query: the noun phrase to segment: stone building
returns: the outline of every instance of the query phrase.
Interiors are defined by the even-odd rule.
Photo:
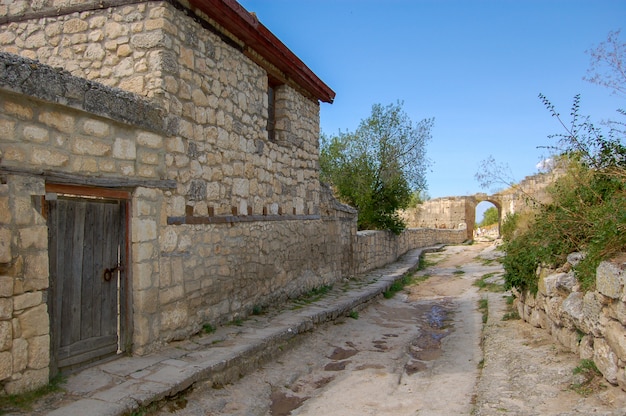
[[[387,235],[358,235],[355,210],[339,204],[318,180],[319,102],[332,102],[335,93],[264,26],[234,0],[58,0],[18,1],[0,4],[0,386],[7,395],[44,385],[52,375],[123,353],[148,354],[168,342],[194,335],[206,325],[213,326],[245,317],[255,309],[292,297],[388,262],[415,246],[463,241],[463,235],[410,232],[395,240]]]

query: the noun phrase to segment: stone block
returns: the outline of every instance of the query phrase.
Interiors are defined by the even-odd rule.
[[[132,242],[135,243],[151,241],[156,239],[157,235],[157,225],[155,220],[151,219],[137,219],[132,222]]]
[[[46,366],[46,368],[34,370],[26,370],[19,379],[8,382],[5,386],[5,390],[9,395],[23,393],[29,391],[35,390],[48,384],[49,380],[49,370]]]
[[[618,322],[613,320],[610,320],[605,327],[604,333],[606,341],[612,350],[614,351],[618,358],[624,362],[626,362],[626,327]]]
[[[9,203],[9,198],[7,197],[0,197],[0,224],[10,224],[11,222],[11,217],[12,219]]]
[[[111,154],[111,144],[101,141],[84,138],[75,138],[72,143],[71,148],[72,148],[72,152],[78,155],[105,156]]]
[[[538,283],[539,291],[542,294],[546,296],[557,296],[559,292],[564,290],[568,293],[571,292],[571,289],[576,282],[574,275],[570,273],[555,273],[545,276],[541,276]]]
[[[12,354],[9,352],[0,352],[0,380],[4,380],[12,376],[13,371],[12,364]]]
[[[82,129],[83,132],[91,136],[94,136],[100,138],[104,138],[110,134],[111,129],[108,123],[98,120],[92,119],[88,119],[83,122]]]
[[[594,351],[593,344],[594,346],[594,337],[591,335],[584,335],[579,342],[579,346],[578,350],[580,359],[593,359]]]
[[[0,230],[0,263],[11,263],[12,259],[12,253],[11,244],[12,234],[10,229],[3,227]]]
[[[618,364],[617,366],[618,359],[616,355],[612,350],[604,338],[596,338],[594,341],[594,354],[593,359],[598,369],[609,383],[613,384],[617,384],[617,380]]]
[[[12,325],[10,321],[0,321],[0,351],[3,351],[11,349],[13,337]]]
[[[583,304],[584,326],[583,331],[591,333],[597,337],[602,336],[602,330],[600,323],[602,312],[602,304],[601,300],[596,292],[587,292],[583,298]]]
[[[27,310],[18,317],[22,337],[28,340],[33,337],[49,334],[49,318],[46,304],[42,304],[38,306]]]
[[[49,280],[48,282],[49,272],[48,255],[47,251],[41,251],[25,256],[24,267],[24,272],[23,291],[36,291],[48,288]]]
[[[66,113],[57,112],[53,111],[42,111],[39,116],[39,121],[46,125],[54,128],[64,133],[73,133],[75,128],[75,121],[74,117]]]
[[[44,336],[35,337],[28,340],[28,368],[33,369],[38,369],[47,368],[50,363],[50,335],[42,335]]]
[[[12,352],[13,370],[14,373],[19,373],[26,369],[28,364],[28,342],[22,338],[18,338],[13,340]]]
[[[156,258],[155,253],[156,253],[155,246],[151,241],[147,243],[136,243],[132,245],[133,249],[132,254],[133,252],[133,260],[140,263],[149,260]]]
[[[134,140],[120,138],[116,138],[113,145],[113,157],[118,159],[127,160],[136,160],[136,146]]]
[[[13,299],[11,298],[0,298],[0,320],[9,320],[12,318],[13,314]]]
[[[150,288],[154,286],[153,278],[153,269],[151,263],[148,262],[146,263],[133,264],[133,290],[145,290]]]
[[[571,292],[563,302],[562,307],[562,317],[567,326],[582,329],[584,320],[583,307],[583,294],[580,292]]]
[[[137,135],[137,144],[153,149],[161,149],[163,146],[163,137],[153,133],[147,132],[139,132]]]
[[[58,151],[54,151],[47,149],[33,148],[31,154],[31,162],[36,165],[52,166],[57,167],[64,166],[68,164],[69,158],[66,154]]]
[[[23,294],[13,297],[13,310],[19,311],[37,306],[43,303],[43,294],[40,290],[35,292],[27,292]]]
[[[175,301],[179,300],[183,298],[185,294],[184,290],[182,286],[175,286],[170,288],[159,290],[159,305],[167,305]]]
[[[23,130],[23,136],[25,140],[37,143],[44,143],[48,142],[49,138],[49,133],[47,129],[42,128],[38,126],[25,126]]]
[[[19,229],[19,246],[21,250],[34,248],[37,249],[47,249],[48,241],[48,227],[44,225],[39,225],[37,226],[27,227]]]
[[[596,273],[596,285],[597,291],[610,298],[617,299],[623,296],[626,276],[624,272],[618,264],[608,261],[603,261],[598,267]]]
[[[65,22],[63,26],[63,32],[66,34],[73,34],[86,31],[88,28],[88,23],[86,20],[75,18],[76,19],[71,19]]]
[[[25,120],[31,120],[33,116],[33,111],[31,107],[20,104],[21,103],[6,101],[3,107],[5,113],[15,116],[20,119]]]
[[[172,304],[168,305],[162,308],[160,315],[161,327],[162,330],[169,331],[178,329],[182,329],[186,326],[188,318],[188,313],[187,306],[185,302],[179,302]]]
[[[150,289],[135,291],[133,298],[134,303],[133,307],[135,311],[144,314],[152,314],[157,312],[159,305],[159,290],[156,288],[150,288]]]

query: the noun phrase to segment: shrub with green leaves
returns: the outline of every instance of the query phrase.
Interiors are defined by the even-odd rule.
[[[573,269],[583,289],[592,289],[595,284],[595,271],[600,262],[626,249],[626,148],[621,144],[620,135],[610,134],[607,138],[587,119],[578,117],[578,96],[572,109],[572,125],[567,130],[568,134],[560,135],[557,159],[564,172],[548,190],[553,202],[539,206],[533,214],[531,221],[526,229],[520,227],[518,215],[507,218],[503,223],[504,247],[507,254],[503,261],[506,286],[537,292],[537,281],[536,271],[539,264],[556,267],[564,263],[569,253],[582,250],[587,256]],[[554,116],[560,117],[542,95],[542,99]]]

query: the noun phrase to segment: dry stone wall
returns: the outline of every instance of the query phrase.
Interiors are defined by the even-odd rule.
[[[626,256],[603,262],[598,267],[596,275],[596,290],[585,292],[581,291],[573,272],[569,271],[571,264],[575,264],[578,253],[568,256],[568,263],[558,271],[542,269],[538,270],[539,278],[539,289],[537,294],[528,293],[518,294],[517,307],[521,317],[534,326],[546,329],[554,339],[580,355],[581,359],[593,360],[607,381],[626,390]]]

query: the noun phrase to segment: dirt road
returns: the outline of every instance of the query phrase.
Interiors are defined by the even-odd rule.
[[[426,261],[431,265],[416,274],[417,281],[390,299],[382,299],[349,318],[342,319],[298,338],[278,360],[230,385],[222,386],[201,385],[177,400],[170,402],[155,414],[161,415],[346,415],[545,415],[583,414],[626,415],[626,392],[595,382],[586,385],[591,391],[586,397],[569,387],[584,380],[571,372],[580,360],[550,342],[544,332],[516,320],[501,321],[507,307],[503,293],[480,291],[475,282],[497,282],[502,272],[500,264],[492,259],[500,255],[490,243],[467,246],[450,246],[440,253],[427,254]],[[483,332],[483,314],[479,307],[489,303],[491,314]]]

